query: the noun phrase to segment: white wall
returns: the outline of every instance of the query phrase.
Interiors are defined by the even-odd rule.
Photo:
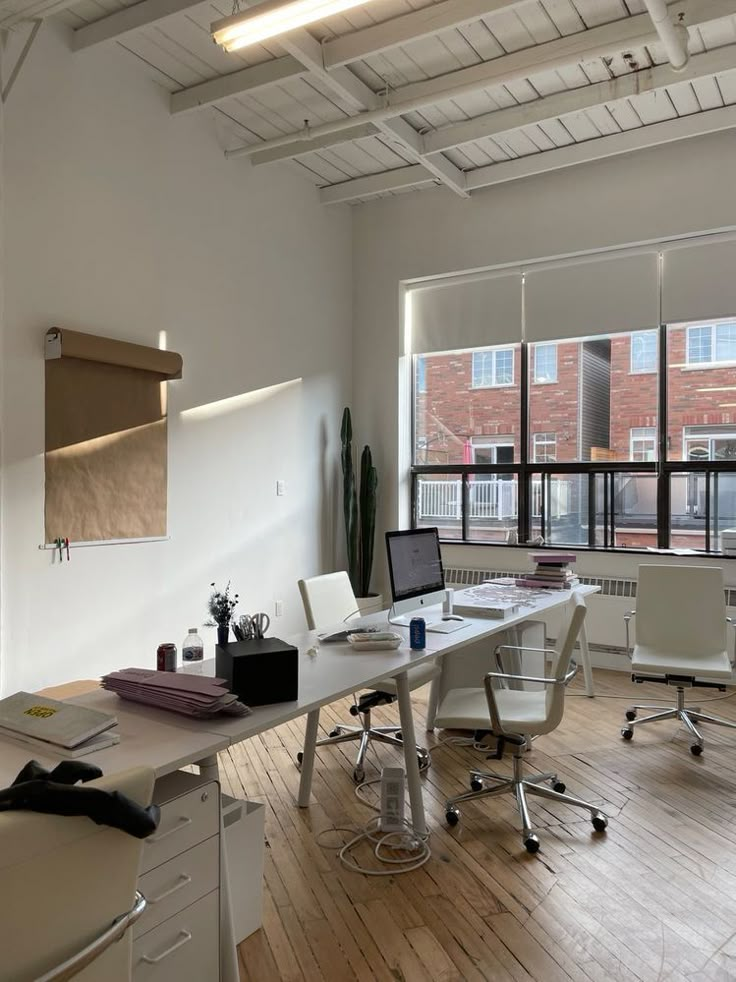
[[[304,625],[295,579],[332,567],[335,537],[335,484],[340,412],[351,393],[351,215],[321,207],[315,189],[289,168],[251,170],[245,162],[225,161],[214,122],[207,113],[171,119],[166,94],[116,45],[72,56],[65,31],[45,24],[6,108],[4,142],[4,276],[6,285],[2,373],[3,397],[2,686],[5,691],[39,686],[133,664],[150,664],[158,641],[182,641],[189,626],[203,623],[210,581],[234,581],[244,610],[272,609],[275,598],[285,601],[285,617],[274,626],[282,634]],[[168,333],[168,346],[184,355],[184,379],[169,385],[169,542],[72,550],[72,562],[53,565],[51,553],[37,550],[43,539],[44,331],[54,324],[157,346],[160,329]],[[299,379],[273,392],[191,413],[192,408]],[[276,478],[287,480],[287,496],[275,497]]]
[[[380,531],[407,519],[398,506],[409,501],[405,462],[400,459],[398,359],[400,354],[399,289],[400,280],[544,258],[736,226],[736,196],[733,189],[733,162],[736,157],[736,132],[730,131],[498,186],[463,200],[443,190],[388,198],[354,208],[355,418],[364,429],[382,473]],[[523,569],[529,564],[525,552],[494,547],[447,547],[445,554],[447,564],[473,568]],[[634,576],[639,557],[580,554],[577,566],[583,573]],[[622,643],[617,608],[615,638],[601,599],[596,619],[600,643]],[[726,580],[736,584],[736,570],[726,566]]]

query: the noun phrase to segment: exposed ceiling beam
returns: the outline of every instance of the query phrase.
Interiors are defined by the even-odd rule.
[[[459,27],[500,11],[507,11],[528,2],[528,0],[443,0],[443,1],[335,38],[324,43],[325,66],[329,68],[359,60],[409,42],[430,36],[454,27]]]
[[[236,94],[244,94],[271,84],[293,78],[304,76],[309,70],[298,60],[289,54],[281,57],[239,70],[183,89],[172,94],[170,101],[171,114],[176,114],[215,104]]]
[[[306,30],[292,32],[280,40],[285,50],[304,65],[328,87],[358,110],[359,116],[345,116],[346,127],[352,130],[355,123],[367,124],[366,114],[377,111],[381,98],[346,67],[340,67],[328,72],[323,66],[321,45]],[[380,119],[375,124],[377,128],[388,135],[391,140],[400,144],[406,154],[415,160],[419,158],[421,150],[420,137],[411,126],[400,119]],[[467,197],[464,172],[445,157],[426,167],[430,172],[445,185],[459,195]]]
[[[390,93],[385,105],[363,114],[360,121],[380,124],[388,119],[486,88],[524,79],[544,71],[550,71],[658,41],[648,14],[640,14],[525,49],[433,78],[403,86]],[[736,0],[687,0],[690,11],[698,11],[699,23],[736,14]],[[227,156],[252,155],[260,149],[271,149],[304,140],[307,134],[302,129],[261,143],[227,151]],[[351,118],[325,123],[311,129],[311,138],[319,138],[331,132],[336,133],[354,125],[356,120]]]
[[[370,175],[327,187],[320,190],[320,200],[326,204],[333,204],[352,200],[386,191],[437,183],[436,178],[426,170],[424,166],[417,164],[382,173]]]
[[[106,41],[117,40],[130,32],[160,21],[164,18],[198,5],[203,0],[140,0],[140,2],[116,11],[75,30],[72,39],[73,50],[78,51]]]
[[[526,103],[495,111],[418,136],[417,153],[421,160],[476,140],[512,131],[528,125],[553,120],[570,113],[580,111],[602,104],[607,104],[672,84],[710,76],[736,68],[736,45],[730,45],[702,54],[693,56],[684,72],[675,73],[668,64],[631,73],[614,79],[565,91]],[[259,165],[298,156],[330,145],[333,140],[349,141],[365,135],[361,126],[357,125],[336,134],[328,134],[318,139],[305,139],[300,142],[257,152],[251,156],[252,164]]]
[[[603,104],[608,104],[670,85],[707,77],[736,68],[736,45],[730,45],[702,54],[693,56],[685,70],[676,73],[668,64],[635,72],[613,79],[562,92],[524,104],[482,115],[463,122],[449,125],[424,136],[424,154],[439,153],[473,141],[517,129],[532,124],[553,120],[565,115]]]
[[[468,190],[472,192],[495,185],[672,142],[696,137],[723,130],[736,128],[736,106],[732,105],[670,120],[548,151],[534,154],[516,160],[480,167],[466,174]],[[432,175],[420,165],[411,168],[413,180],[408,182],[405,167],[372,177],[385,179],[376,183],[377,191],[388,191],[415,184],[419,185],[433,182]],[[345,202],[362,198],[374,192],[366,190],[365,177],[323,188],[320,193],[323,203]]]
[[[254,154],[251,158],[251,164],[268,164],[292,156],[297,156],[327,147],[335,145],[334,136],[331,134],[321,139],[305,140],[293,145],[289,148],[304,147],[296,153],[286,153],[282,147],[274,150],[267,150]],[[342,131],[343,142],[349,142],[378,134],[380,130],[373,124],[367,123],[365,124],[358,124],[350,129]]]

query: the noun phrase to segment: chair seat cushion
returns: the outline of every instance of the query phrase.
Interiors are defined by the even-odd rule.
[[[410,690],[416,689],[430,682],[435,678],[439,676],[441,670],[436,661],[418,666],[415,668],[410,668],[407,673]],[[371,687],[375,691],[380,691],[392,694],[397,694],[397,687],[395,678],[385,678]]]
[[[545,691],[498,689],[495,694],[500,717],[505,730],[512,733],[539,733],[548,731]],[[481,688],[457,688],[449,691],[443,699],[437,713],[435,725],[440,728],[473,730],[492,728],[485,690]]]
[[[645,672],[660,675],[677,675],[693,677],[714,678],[726,680],[732,678],[732,670],[727,652],[724,651],[709,655],[676,653],[643,645],[635,645],[632,658],[632,672]]]

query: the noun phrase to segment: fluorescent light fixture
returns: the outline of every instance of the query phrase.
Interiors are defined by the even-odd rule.
[[[211,32],[215,42],[229,52],[266,40],[365,4],[372,0],[265,0],[265,2],[212,23]]]

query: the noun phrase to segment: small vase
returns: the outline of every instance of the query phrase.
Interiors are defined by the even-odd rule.
[[[217,643],[221,646],[227,644],[229,640],[230,627],[228,623],[217,625]]]

